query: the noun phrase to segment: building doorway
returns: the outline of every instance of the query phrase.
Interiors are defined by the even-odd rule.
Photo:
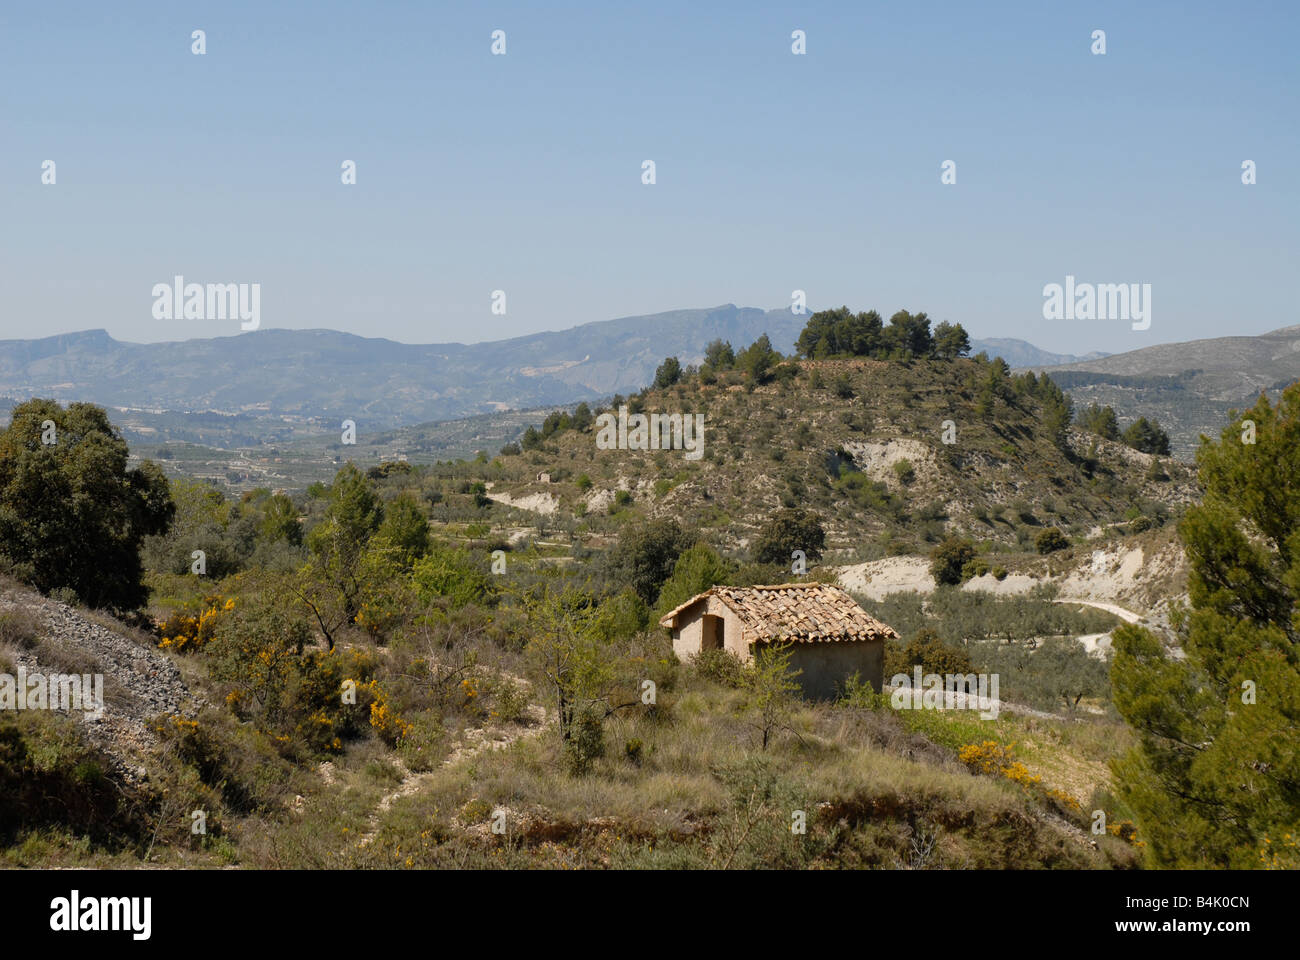
[[[702,650],[721,650],[725,648],[724,621],[722,617],[705,614],[702,620]]]

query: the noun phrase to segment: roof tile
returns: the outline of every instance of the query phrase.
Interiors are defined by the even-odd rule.
[[[785,640],[797,642],[858,641],[899,637],[892,628],[870,616],[843,590],[830,584],[806,582],[766,586],[737,587],[715,586],[680,605],[660,620],[662,626],[672,628],[683,611],[707,597],[715,596],[732,610],[743,624],[747,642]]]

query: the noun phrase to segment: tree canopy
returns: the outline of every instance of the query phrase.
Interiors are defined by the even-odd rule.
[[[781,354],[773,348],[768,336],[765,332],[752,344],[738,355],[735,365],[749,375],[754,382],[761,384],[766,382],[771,378],[773,369],[781,359]]]
[[[706,346],[705,357],[705,363],[715,370],[730,369],[735,363],[736,357],[731,343],[720,339],[715,339]]]
[[[657,368],[654,379],[654,387],[661,389],[674,385],[681,379],[682,369],[677,357],[668,357]]]
[[[664,583],[672,574],[679,557],[695,542],[695,536],[685,531],[676,520],[652,520],[627,531],[608,555],[608,573],[617,583],[630,586],[648,607],[654,604]]]
[[[1158,422],[1141,416],[1123,432],[1122,437],[1124,443],[1140,452],[1158,455],[1169,455],[1171,451],[1168,434],[1159,426]]]
[[[752,547],[753,560],[757,563],[775,564],[790,566],[794,551],[801,550],[809,561],[819,559],[825,546],[825,534],[820,518],[817,514],[798,508],[785,508],[778,511],[761,527]]]
[[[140,549],[144,537],[165,532],[175,513],[167,479],[152,460],[128,470],[128,447],[101,407],[77,402],[65,409],[53,400],[34,399],[14,407],[10,425],[0,433],[0,553],[15,574],[43,591],[70,588],[86,605],[122,611],[140,608],[147,600]]]
[[[949,360],[966,355],[970,349],[969,337],[960,324],[940,323],[932,332],[927,314],[900,310],[893,314],[886,326],[877,310],[854,313],[845,305],[837,309],[820,311],[811,315],[796,343],[797,352],[802,356],[817,359],[839,356],[861,356],[879,359],[934,358]]]
[[[1114,766],[1121,795],[1138,817],[1139,829],[1157,866],[1247,868],[1266,858],[1271,838],[1300,833],[1300,752],[1295,748],[1300,721],[1300,610],[1295,603],[1300,586],[1300,384],[1292,384],[1274,408],[1264,396],[1215,441],[1205,439],[1197,455],[1204,502],[1188,508],[1178,528],[1189,562],[1190,611],[1177,622],[1186,659],[1174,659],[1154,633],[1133,624],[1117,629],[1111,675],[1116,707],[1139,735],[1139,745]],[[1252,443],[1243,425],[1248,419],[1256,426]]]
[[[1108,440],[1116,441],[1120,439],[1120,432],[1117,419],[1114,410],[1109,406],[1102,407],[1094,403],[1078,411],[1076,419],[1077,423],[1080,428]]]

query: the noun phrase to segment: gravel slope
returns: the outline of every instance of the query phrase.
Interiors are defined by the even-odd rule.
[[[0,595],[0,610],[24,609],[31,612],[38,624],[38,639],[34,649],[15,651],[15,667],[22,664],[28,673],[85,672],[104,674],[104,713],[97,717],[78,712],[70,714],[83,722],[88,739],[104,750],[127,777],[134,779],[144,775],[140,759],[158,743],[149,721],[161,715],[193,715],[200,704],[193,701],[177,667],[159,650],[131,636],[125,627],[121,634],[91,620],[76,609],[26,590],[10,588]]]

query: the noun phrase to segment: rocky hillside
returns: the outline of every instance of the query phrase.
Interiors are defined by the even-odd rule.
[[[119,775],[130,781],[139,776],[148,753],[158,741],[150,721],[161,716],[192,714],[196,708],[178,668],[156,648],[156,641],[113,620],[67,606],[11,581],[0,590],[0,673],[15,675],[20,666],[28,674],[103,674],[103,715],[90,717],[83,711],[73,711],[68,715],[79,721],[88,741],[103,751]]]
[[[823,515],[830,550],[860,559],[925,550],[948,532],[961,531],[981,540],[1023,547],[1048,526],[1082,537],[1143,515],[1156,526],[1197,495],[1190,469],[1070,429],[1062,446],[1049,435],[1042,400],[1010,389],[982,411],[978,383],[989,368],[973,360],[897,362],[838,360],[792,364],[793,374],[754,389],[726,375],[711,385],[692,378],[665,390],[649,390],[632,405],[649,413],[704,414],[704,444],[701,459],[689,460],[681,450],[597,449],[595,428],[559,430],[533,449],[501,457],[489,472],[492,498],[548,517],[577,517],[593,531],[619,525],[622,512],[677,518],[726,548],[744,548],[761,522],[782,506],[803,506]]]

